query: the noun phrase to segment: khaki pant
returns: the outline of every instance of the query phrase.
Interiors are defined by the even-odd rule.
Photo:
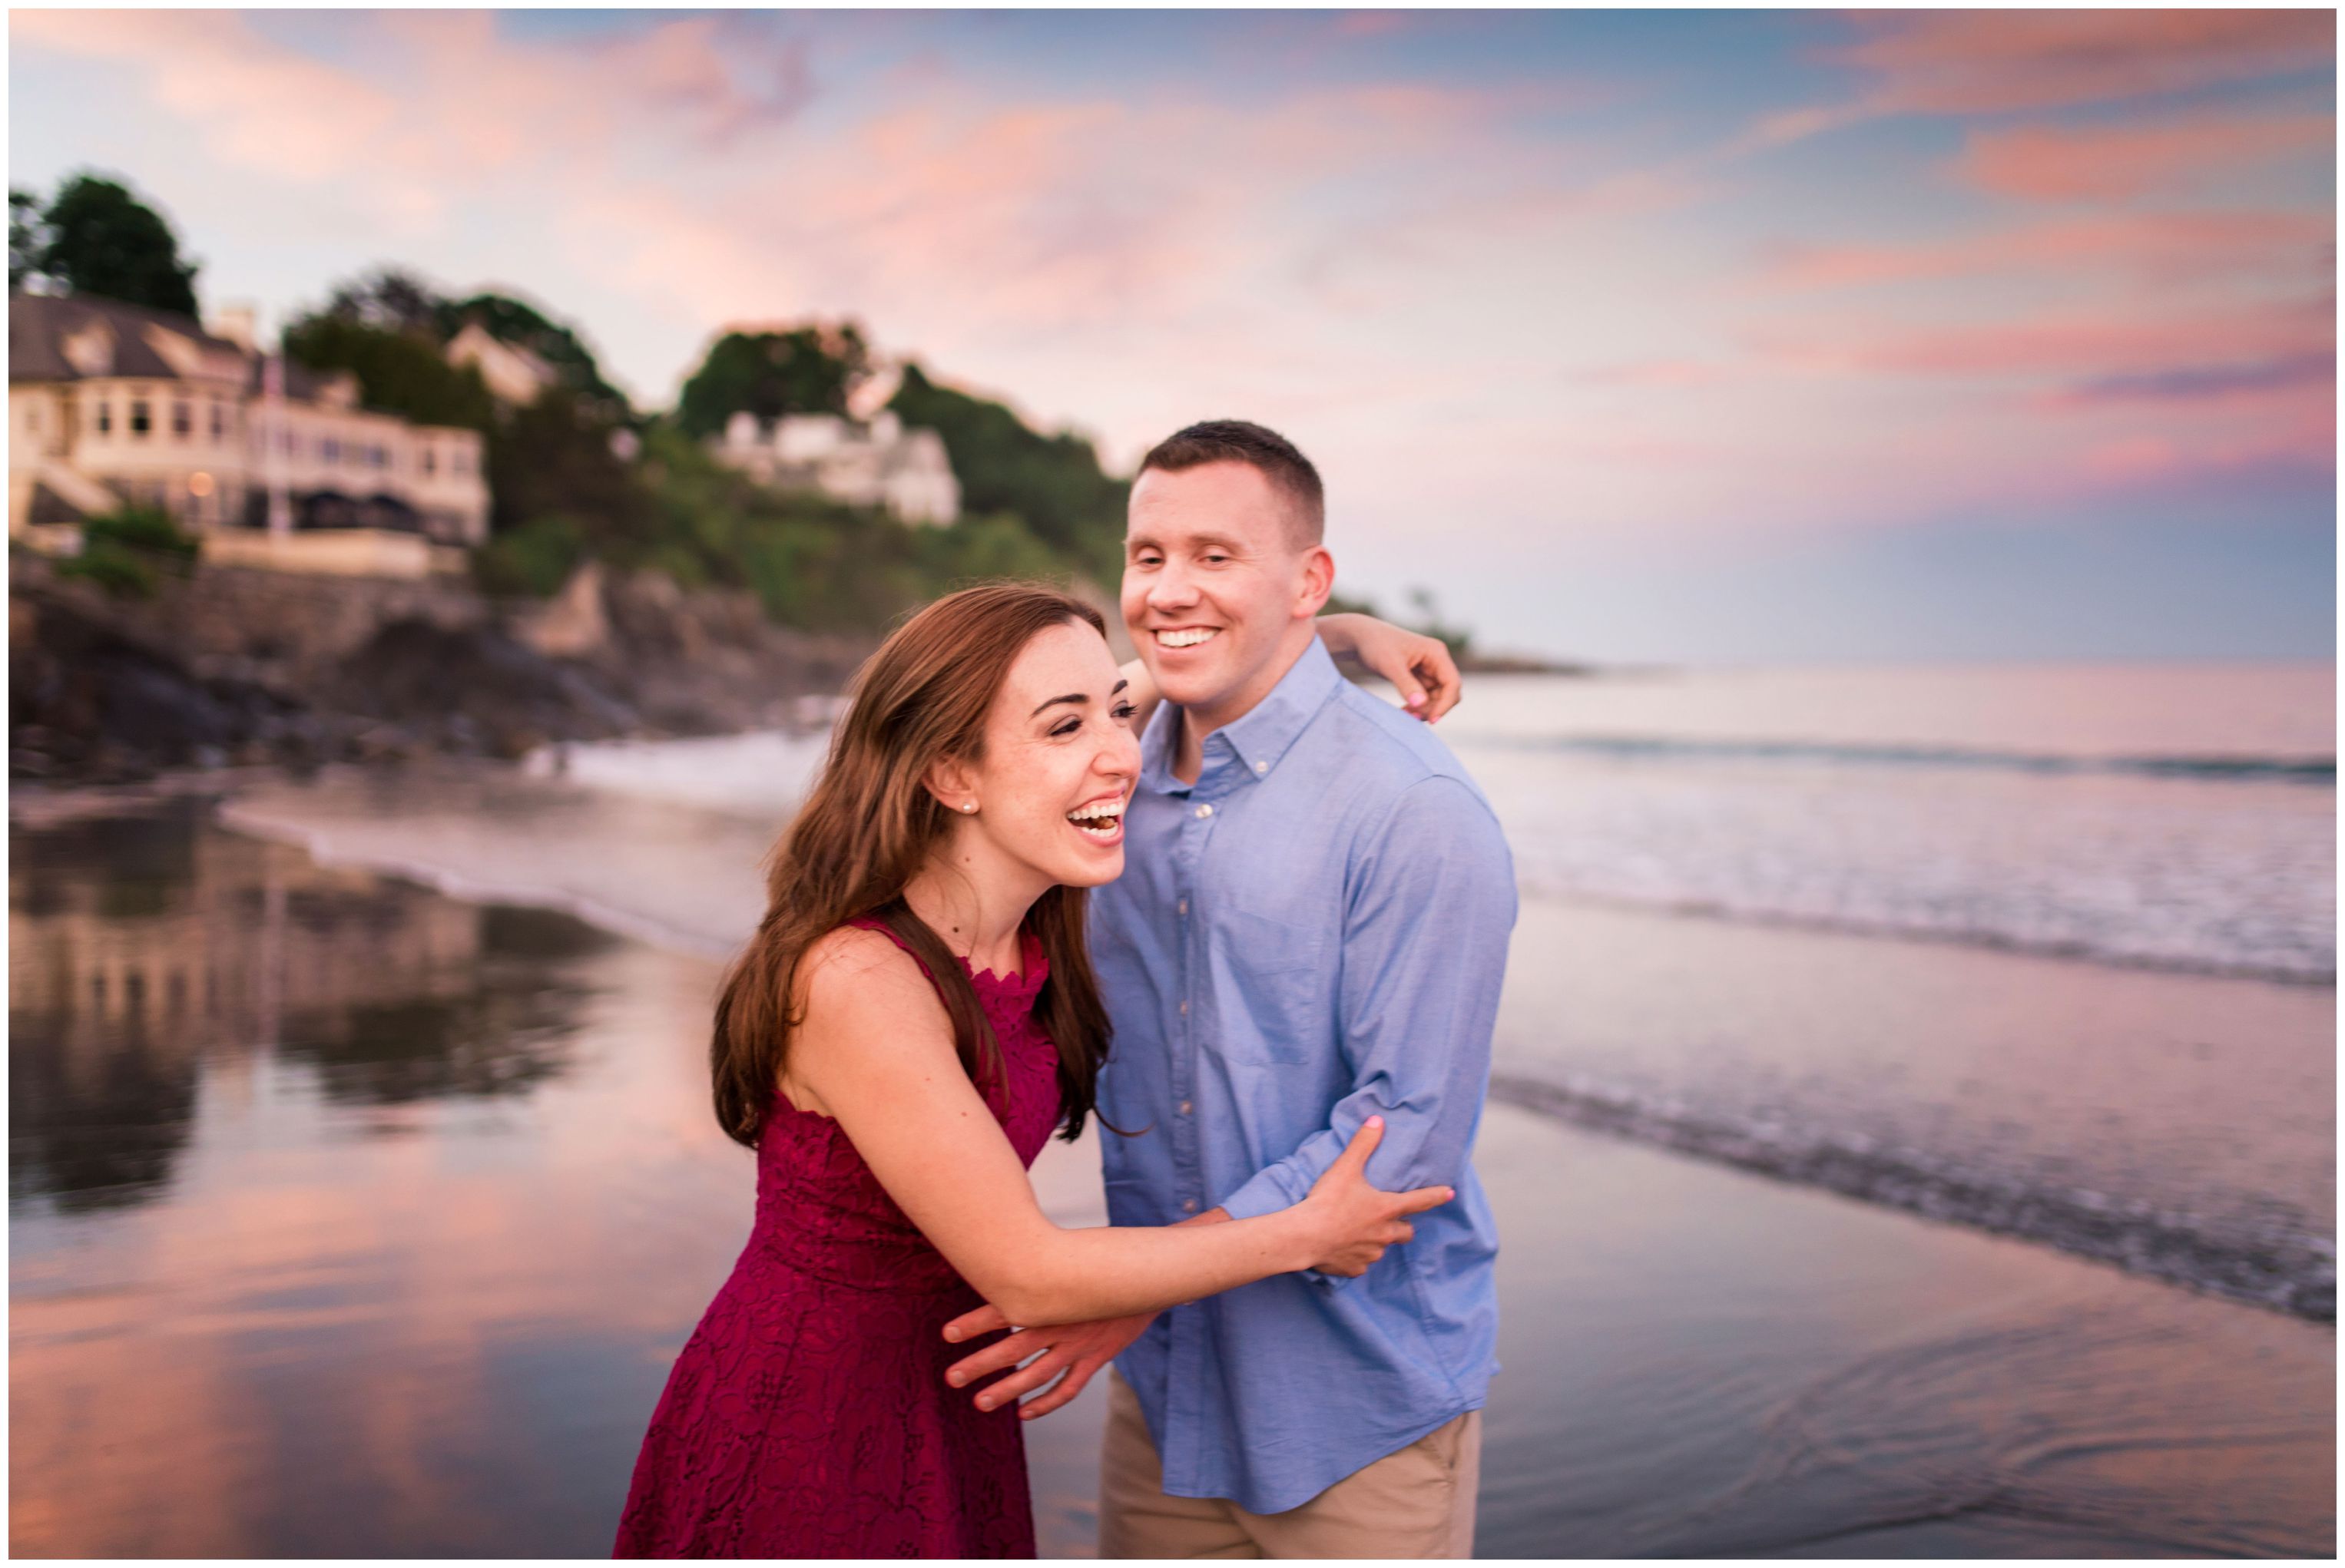
[[[1108,1421],[1101,1461],[1101,1556],[1107,1558],[1469,1558],[1472,1553],[1480,1450],[1480,1411],[1467,1412],[1398,1452],[1374,1462],[1293,1510],[1273,1514],[1255,1513],[1226,1500],[1175,1497],[1162,1492],[1161,1463],[1135,1395],[1119,1373],[1111,1371]]]

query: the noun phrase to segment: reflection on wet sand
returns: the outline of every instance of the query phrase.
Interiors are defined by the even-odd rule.
[[[594,1055],[592,962],[619,944],[588,926],[543,912],[464,905],[395,880],[316,866],[297,850],[223,834],[188,804],[15,832],[12,865],[12,1547],[54,1555],[550,1551],[546,1506],[500,1521],[495,1496],[548,1492],[571,1458],[558,1434],[578,1412],[555,1408],[551,1432],[496,1415],[498,1400],[548,1396],[528,1362],[573,1344],[585,1362],[606,1361],[633,1315],[594,1234],[610,1218],[528,1124],[526,1107]],[[598,1502],[586,1499],[568,1550],[601,1548]],[[540,1331],[580,1306],[611,1338]],[[564,1198],[581,1199],[590,1224],[564,1236]],[[616,1361],[640,1383],[644,1357]]]
[[[533,911],[467,906],[370,874],[325,870],[294,849],[229,836],[199,825],[200,804],[184,802],[149,815],[88,819],[19,838],[11,868],[12,1198],[47,1197],[66,1211],[137,1202],[166,1184],[190,1128],[199,1073],[215,1094],[249,1094],[255,1051],[311,1066],[328,1099],[383,1105],[439,1096],[513,1094],[563,1067],[575,988],[544,985],[533,962],[607,946],[590,927]]]

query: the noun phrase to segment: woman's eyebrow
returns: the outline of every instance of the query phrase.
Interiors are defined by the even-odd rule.
[[[1047,709],[1058,704],[1081,705],[1086,704],[1090,700],[1087,693],[1068,693],[1047,700],[1041,703],[1030,713],[1030,717],[1038,716]],[[1109,693],[1111,698],[1125,690],[1129,684],[1128,679],[1122,679],[1117,682]]]

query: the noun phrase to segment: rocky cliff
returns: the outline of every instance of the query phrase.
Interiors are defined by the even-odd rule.
[[[873,643],[864,639],[811,636],[770,625],[747,593],[685,591],[656,573],[612,578],[590,564],[548,603],[496,603],[461,581],[336,578],[208,566],[165,582],[151,601],[117,601],[86,582],[59,579],[45,560],[19,550],[11,558],[10,771],[12,777],[93,781],[139,778],[167,768],[275,763],[296,767],[442,753],[515,757],[547,741],[723,733],[788,722],[801,696],[837,691]]]

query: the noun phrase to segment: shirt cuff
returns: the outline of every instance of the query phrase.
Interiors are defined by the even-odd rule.
[[[1258,1218],[1292,1207],[1299,1199],[1288,1191],[1279,1168],[1272,1167],[1259,1172],[1216,1205],[1235,1219]]]
[[[1288,1195],[1283,1168],[1273,1167],[1257,1173],[1217,1206],[1235,1219],[1257,1218],[1292,1207],[1299,1199]],[[1354,1282],[1354,1277],[1327,1274],[1313,1268],[1298,1271],[1300,1277],[1324,1290],[1331,1292]]]

